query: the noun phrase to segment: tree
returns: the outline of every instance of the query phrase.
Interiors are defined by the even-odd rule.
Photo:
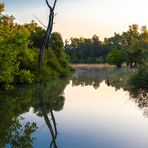
[[[71,63],[104,63],[106,62],[106,58],[109,51],[109,48],[104,43],[100,41],[98,36],[95,35],[91,38],[71,38],[70,42],[68,42],[66,41],[65,47],[65,51],[69,57]]]
[[[47,49],[46,52],[42,66],[42,68],[39,72],[38,69],[39,60],[38,58],[39,52],[39,48],[41,44],[42,39],[47,33],[44,29],[40,27],[33,21],[29,23],[23,25],[17,24],[19,23],[14,23],[14,18],[13,16],[5,15],[3,13],[4,8],[4,4],[0,2],[0,59],[0,84],[1,88],[9,88],[15,84],[20,84],[18,83],[25,84],[23,83],[28,84],[36,82],[38,82],[44,79],[45,80],[49,79],[49,77],[65,76],[66,75],[70,72],[70,66],[69,66],[67,57],[64,52],[63,45],[63,41],[61,35],[58,33],[53,33],[49,39],[50,39],[51,45],[47,44],[46,44],[45,48]],[[53,12],[56,2],[56,0],[51,12],[53,16]],[[47,3],[48,5],[48,0]]]
[[[69,63],[68,62],[68,58],[64,51],[63,46],[63,41],[62,37],[60,33],[55,32],[51,34],[51,38],[50,47],[51,48],[47,49],[47,64],[48,66],[53,68],[54,70],[59,72],[60,74],[60,76],[64,76],[68,74],[70,71]]]
[[[141,29],[140,40],[141,38],[142,44],[143,54],[143,58],[144,62],[147,62],[148,60],[148,31],[146,26],[142,26]]]
[[[120,35],[115,33],[114,37],[112,37],[108,39],[105,40],[108,45],[109,48],[113,49],[117,49],[122,52],[120,53],[126,53],[126,58],[124,62],[129,66],[132,68],[132,67],[136,67],[141,64],[143,63],[144,57],[144,50],[146,50],[148,44],[146,44],[146,38],[148,38],[147,30],[146,27],[143,26],[140,33],[138,25],[134,24],[132,25],[130,25],[128,31],[126,32],[124,32]]]
[[[122,51],[121,50],[113,49],[111,52],[110,54],[109,52],[108,59],[109,64],[114,64],[115,65],[119,68],[121,68],[123,63],[125,62],[126,58],[125,53]]]
[[[46,3],[50,11],[49,17],[49,21],[48,24],[47,29],[43,38],[42,44],[40,45],[39,60],[39,64],[42,64],[43,60],[43,54],[46,47],[47,45],[47,48],[49,44],[51,39],[51,35],[53,27],[54,16],[55,16],[54,12],[57,1],[58,0],[54,0],[54,2],[53,6],[50,5],[48,1],[49,0],[46,0]]]
[[[123,45],[124,49],[127,53],[127,62],[126,60],[127,65],[130,65],[130,67],[135,67],[138,65],[136,64],[141,64],[143,59],[143,54],[142,39],[140,36],[139,28],[138,25],[134,24],[130,26],[129,25],[129,29],[128,31],[123,33],[123,37],[124,41]]]

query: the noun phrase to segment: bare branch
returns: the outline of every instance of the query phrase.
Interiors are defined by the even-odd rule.
[[[57,1],[57,0],[55,0],[54,3],[52,10],[53,9],[54,11]]]
[[[58,15],[56,14],[58,13],[54,14],[54,16]]]
[[[47,28],[47,27],[37,16],[33,14],[36,19],[38,20],[41,25],[43,25],[43,27]]]
[[[49,0],[46,0],[46,3],[50,10],[54,10],[53,9],[50,5],[48,1]]]

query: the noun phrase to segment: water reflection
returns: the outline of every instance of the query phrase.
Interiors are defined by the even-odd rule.
[[[42,113],[44,117],[44,119],[49,129],[51,134],[52,140],[50,144],[50,148],[55,147],[53,148],[57,148],[56,140],[57,136],[57,131],[56,122],[53,112],[52,108],[50,111],[50,120],[47,113],[47,112],[45,103],[44,98],[41,97],[40,100],[40,106]]]
[[[138,105],[138,107],[144,110],[144,115],[148,117],[148,90],[147,88],[137,87],[133,84],[129,83],[130,79],[132,79],[133,76],[136,71],[136,69],[127,69],[129,68],[122,69],[104,68],[86,69],[82,69],[82,68],[77,70],[72,80],[72,85],[75,86],[81,85],[82,86],[92,86],[96,89],[99,88],[100,84],[100,83],[104,81],[107,86],[110,87],[108,86],[114,87],[116,91],[121,89],[129,92],[130,98],[132,100]]]
[[[144,116],[147,116],[148,118],[148,87],[145,87],[145,83],[147,82],[143,82],[141,81],[142,77],[136,77],[136,81],[138,81],[141,83],[137,85],[133,80],[133,79],[135,76],[135,70],[127,70],[125,71],[124,69],[124,73],[117,72],[112,75],[109,75],[108,78],[109,78],[108,81],[110,82],[108,82],[111,86],[116,88],[116,90],[123,89],[124,91],[128,91],[129,93],[130,99],[136,103],[138,107],[144,111]],[[141,80],[138,80],[139,79]]]
[[[59,111],[63,109],[65,99],[63,95],[63,92],[65,88],[69,81],[64,79],[65,80],[52,80],[49,82],[47,82],[33,86],[19,86],[12,90],[4,92],[4,91],[0,93],[0,102],[1,100],[0,109],[0,142],[0,147],[13,147],[17,148],[24,147],[33,147],[33,145],[35,138],[34,139],[33,134],[37,129],[37,124],[34,122],[25,122],[25,119],[21,117],[21,114],[28,112],[31,107],[35,108],[34,109],[34,113],[35,113],[40,117],[44,117],[45,122],[50,131],[51,137],[50,147],[52,148],[52,147],[56,148],[57,146],[56,141],[58,133],[57,131],[56,122],[53,111]]]
[[[94,68],[90,69],[82,68],[81,69],[77,69],[74,76],[73,75],[72,82],[73,86],[79,86],[77,85],[86,86],[92,86],[96,89],[99,88],[101,82],[105,81],[106,85],[109,86],[115,87],[117,90],[123,88],[127,86],[127,84],[128,80],[135,70],[128,69],[124,69],[106,68]]]
[[[37,87],[34,93],[35,97],[32,102],[32,107],[34,108],[34,112],[38,114],[37,115],[41,117],[43,116],[46,124],[50,132],[51,136],[50,148],[56,148],[58,147],[56,141],[58,134],[56,123],[56,119],[55,119],[53,111],[61,111],[63,108],[65,100],[65,98],[63,95],[64,90],[66,86],[69,81],[66,79],[62,80],[56,80],[50,81],[50,83],[45,82]]]
[[[6,143],[10,145],[11,145],[11,147],[19,148],[22,147],[31,147],[32,143],[33,143],[34,137],[31,136],[33,132],[35,132],[37,128],[36,123],[32,122],[33,123],[27,122],[22,125],[21,122],[23,122],[24,118],[18,116],[21,114],[28,111],[30,107],[28,106],[30,101],[30,99],[27,94],[27,96],[22,96],[22,94],[20,92],[16,93],[16,91],[12,90],[14,91],[5,92],[1,92],[0,95],[0,137],[0,147],[5,147]]]
[[[93,68],[89,69],[83,68],[85,69],[81,68],[79,69],[77,69],[72,79],[72,85],[75,86],[81,85],[82,86],[93,86],[96,90],[99,87],[101,82],[105,80],[106,80],[107,76],[110,72],[110,69],[104,68]]]
[[[137,88],[127,82],[136,70],[124,69],[120,70],[109,68],[96,68],[94,69],[78,69],[71,79],[71,83],[69,85],[69,79],[54,80],[33,86],[20,86],[10,91],[0,93],[0,132],[0,147],[8,147],[11,145],[12,147],[19,148],[23,146],[28,147],[49,147],[54,148],[67,146],[70,147],[91,147],[90,145],[96,147],[107,144],[107,147],[115,147],[116,144],[120,144],[118,146],[122,143],[122,138],[120,139],[120,135],[124,137],[127,145],[130,142],[126,138],[130,132],[134,133],[131,137],[136,134],[131,129],[136,129],[126,125],[133,116],[136,119],[133,121],[140,125],[139,114],[141,117],[141,112],[137,114],[137,109],[133,110],[132,105],[127,107],[123,105],[124,101],[127,100],[124,96],[126,91],[130,95],[130,99],[138,105],[138,107],[144,110],[144,115],[148,116],[148,89]],[[41,142],[35,142],[35,139],[43,135],[38,136],[39,128],[44,128],[40,126],[38,127],[40,121],[46,124],[46,135],[48,134],[49,138],[45,137],[45,141],[49,140],[47,145],[42,146]],[[37,116],[38,121],[35,123],[33,118],[30,123],[21,117],[23,113],[30,112],[30,108],[33,108],[33,112],[30,113]],[[62,136],[58,136],[59,127],[57,127],[57,121],[63,121],[62,130]],[[57,117],[55,112],[61,111],[64,112]],[[64,108],[65,100],[64,92],[66,86],[66,104]],[[135,113],[130,116],[129,113],[131,110]],[[127,128],[129,132],[123,133],[125,132],[124,128]],[[110,140],[106,141],[106,138],[114,137]],[[104,139],[103,142],[99,139]],[[36,140],[41,141],[41,139],[36,139]],[[86,139],[86,142],[82,141]],[[41,143],[41,146],[37,145]]]
[[[131,98],[130,96],[131,100],[133,100],[138,106],[138,107],[142,109],[144,113],[143,112],[144,116],[148,117],[148,90],[144,89],[139,89],[135,90],[131,89],[129,90],[130,94]]]

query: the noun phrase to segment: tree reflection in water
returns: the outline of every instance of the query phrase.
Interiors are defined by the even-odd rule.
[[[137,71],[136,74],[134,69],[134,73],[132,72],[133,70],[132,70],[127,73],[121,74],[122,75],[118,74],[117,76],[117,72],[114,76],[109,76],[109,81],[110,85],[116,88],[116,90],[121,89],[121,87],[124,91],[128,91],[130,96],[130,99],[135,102],[138,106],[140,108],[144,111],[144,116],[147,116],[148,118],[148,85],[145,84],[147,83],[142,76],[138,77],[137,75]],[[135,80],[136,77],[136,82]]]
[[[53,112],[51,108],[50,112],[50,116],[51,118],[50,120],[46,111],[46,108],[44,98],[40,98],[40,105],[42,112],[42,113],[44,117],[45,123],[46,121],[47,126],[49,129],[51,134],[52,140],[50,146],[50,148],[52,148],[52,146],[55,148],[57,148],[56,140],[57,136],[57,130],[55,118]]]
[[[72,84],[75,86],[81,85],[82,86],[92,86],[96,89],[99,88],[100,84],[100,83],[104,81],[107,86],[109,86],[114,87],[116,91],[121,89],[125,91],[129,92],[130,98],[133,101],[138,105],[138,107],[144,110],[144,115],[148,117],[148,85],[145,84],[148,82],[144,81],[145,82],[141,81],[142,77],[139,77],[140,80],[138,80],[137,81],[138,77],[136,77],[136,81],[141,82],[141,84],[135,85],[135,84],[130,82],[132,78],[133,79],[135,72],[138,70],[134,69],[127,69],[129,68],[121,69],[102,68],[93,69],[81,69],[77,70],[72,80]]]
[[[35,140],[33,136],[32,135],[37,129],[37,124],[33,122],[34,123],[27,122],[22,125],[22,121],[24,119],[20,117],[22,113],[28,112],[31,107],[33,107],[36,114],[41,117],[43,116],[51,134],[51,142],[50,147],[52,148],[52,147],[56,148],[58,147],[56,143],[57,136],[58,134],[56,124],[56,122],[53,111],[59,111],[63,109],[65,99],[63,96],[63,92],[65,88],[69,81],[68,79],[61,79],[63,80],[57,79],[59,80],[51,80],[51,81],[33,86],[19,86],[12,90],[0,93],[0,102],[1,100],[0,109],[1,107],[0,114],[0,147],[5,147],[6,144],[8,144],[12,147],[17,148],[25,147],[29,148],[33,147],[34,140]]]
[[[138,106],[140,108],[144,111],[144,116],[147,116],[148,118],[148,90],[146,89],[136,89],[138,90],[134,89],[136,90],[131,89],[129,90],[131,98]]]
[[[33,141],[34,141],[34,137],[32,137],[32,133],[33,133],[37,130],[37,126],[36,123],[26,122],[24,122],[24,118],[23,119],[20,115],[23,113],[28,111],[29,110],[29,106],[28,106],[30,101],[29,94],[25,96],[24,93],[20,92],[21,91],[17,92],[15,91],[19,89],[3,92],[0,93],[0,136],[0,147],[6,147],[6,144],[11,146],[13,148],[21,148],[25,147],[29,148],[32,147]],[[24,123],[22,124],[23,121]]]
[[[103,81],[105,82],[107,86],[111,86],[116,88],[117,90],[121,88],[126,87],[129,77],[133,74],[133,70],[129,69],[125,69],[107,68],[93,68],[89,69],[85,68],[81,68],[81,69],[76,70],[75,74],[72,79],[72,85],[75,86],[81,85],[82,86],[92,86],[96,89],[98,89],[100,85]]]
[[[34,111],[39,117],[43,117],[48,128],[50,132],[51,137],[50,142],[50,148],[57,148],[58,146],[56,142],[58,135],[58,130],[56,126],[56,120],[54,116],[54,111],[61,111],[63,108],[65,100],[63,93],[65,88],[70,81],[67,79],[58,80],[54,80],[33,86],[20,86],[10,91],[0,93],[0,122],[0,147],[4,148],[6,144],[10,144],[12,147],[19,148],[23,145],[28,148],[33,147],[34,139],[32,135],[37,129],[36,123],[24,123],[24,127],[22,124],[20,118],[21,114],[28,112],[31,107],[33,107]],[[99,88],[101,82],[105,82],[107,86],[113,86],[116,90],[121,89],[129,92],[131,100],[135,102],[140,108],[144,110],[144,115],[148,116],[148,88],[136,87],[135,88],[134,84],[129,84],[129,80],[133,74],[133,70],[126,69],[122,70],[101,68],[99,69],[86,69],[78,70],[72,78],[72,85],[92,86],[96,89]]]
[[[50,148],[54,147],[55,148],[57,148],[58,147],[56,143],[56,141],[58,134],[56,124],[56,119],[55,119],[53,111],[61,111],[63,108],[65,102],[65,98],[63,95],[64,90],[67,85],[69,82],[69,80],[67,79],[60,79],[58,80],[54,80],[49,82],[51,83],[44,82],[44,83],[37,86],[35,91],[34,92],[34,97],[32,100],[32,107],[34,108],[34,112],[37,113],[38,116],[43,117],[44,117],[45,122],[50,132],[52,140],[51,139]]]
[[[77,69],[74,76],[72,78],[72,85],[75,86],[81,85],[82,86],[92,86],[96,89],[99,88],[101,82],[103,82],[106,78],[109,73],[110,69],[104,68],[88,68],[90,69],[84,68],[79,68],[81,69]]]
[[[147,116],[148,118],[148,88],[147,81],[144,81],[144,79],[146,79],[141,76],[138,77],[137,74],[137,70],[135,74],[135,70],[124,70],[123,72],[119,72],[113,73],[109,75],[107,81],[105,81],[107,85],[111,85],[111,86],[116,88],[116,90],[122,89],[129,92],[130,99],[135,102],[138,106],[140,108],[144,111],[144,116]],[[135,79],[136,77],[136,81]]]

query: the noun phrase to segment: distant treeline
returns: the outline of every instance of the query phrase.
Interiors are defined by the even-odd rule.
[[[138,25],[134,24],[134,25],[129,26],[129,29],[121,34],[119,34],[115,33],[113,37],[107,38],[104,39],[104,41],[100,41],[98,36],[95,35],[91,38],[71,38],[70,41],[65,40],[65,50],[68,56],[71,63],[107,63],[116,65],[117,67],[121,67],[124,62],[128,65],[126,66],[134,67],[145,62],[147,58],[148,54],[148,31],[146,27],[147,26],[144,26],[139,29]]]
[[[107,61],[107,56],[110,51],[111,50],[107,44],[105,44],[101,41],[100,41],[98,36],[95,35],[91,38],[71,38],[69,42],[66,39],[65,44],[65,50],[68,56],[71,63],[106,63]]]

